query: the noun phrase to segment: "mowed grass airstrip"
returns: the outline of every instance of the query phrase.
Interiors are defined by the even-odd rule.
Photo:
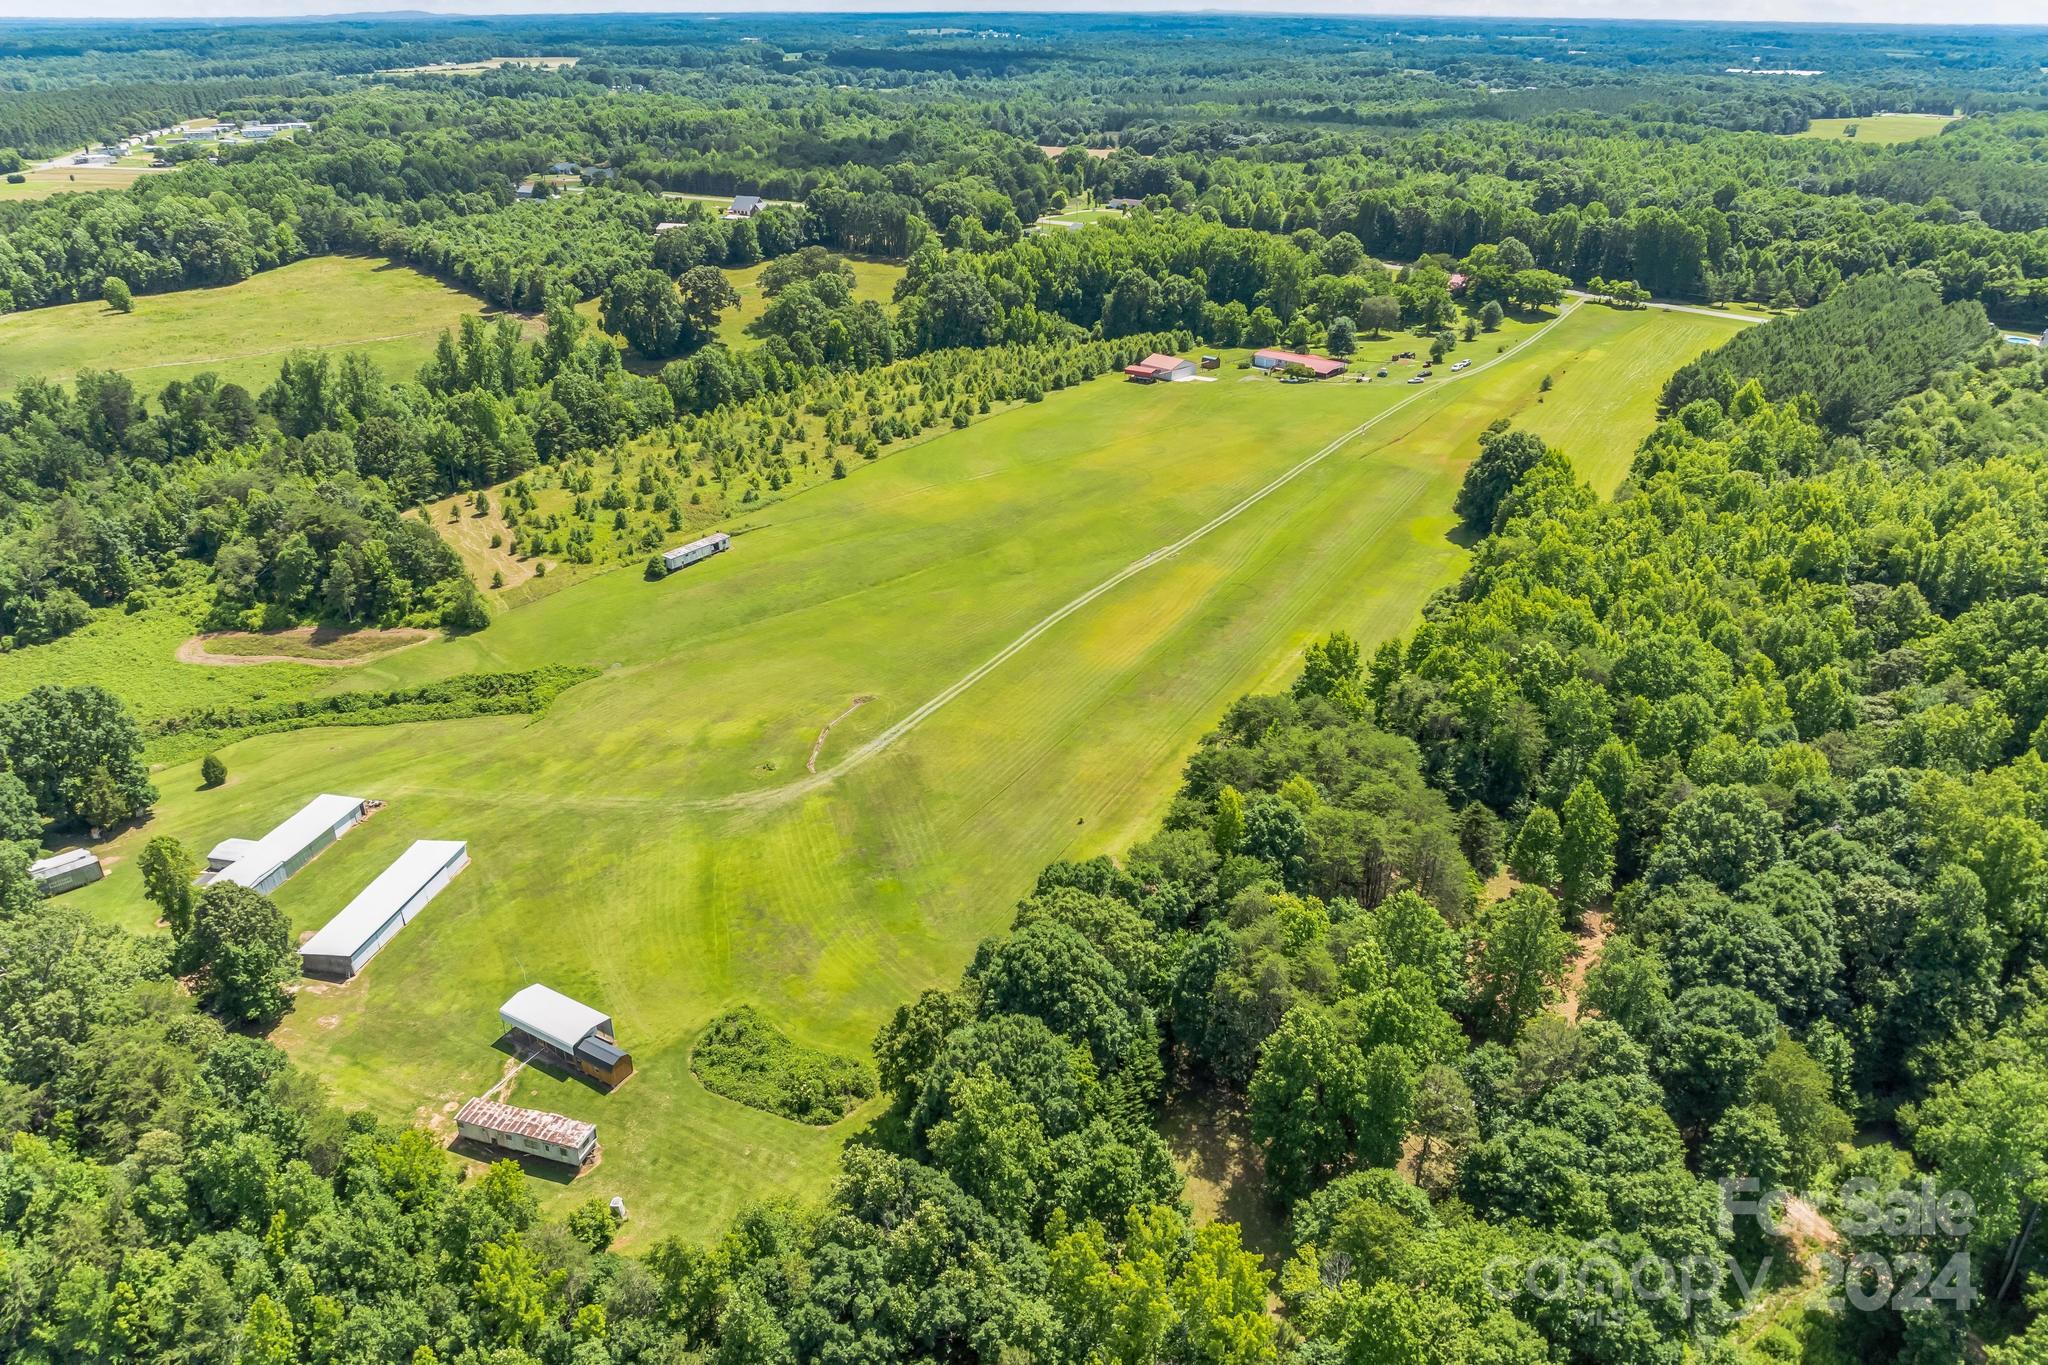
[[[323,688],[393,686],[471,670],[582,662],[604,670],[543,715],[263,736],[228,748],[226,787],[201,792],[193,763],[162,771],[156,818],[114,843],[110,876],[72,899],[138,926],[141,906],[133,855],[148,836],[167,832],[202,850],[224,836],[260,833],[317,791],[349,792],[389,803],[277,893],[298,931],[316,928],[415,837],[467,838],[475,862],[350,985],[308,987],[276,1038],[348,1103],[438,1123],[504,1074],[496,1006],[536,979],[609,1011],[639,1073],[611,1095],[527,1069],[507,1097],[599,1122],[603,1161],[551,1200],[624,1195],[634,1236],[710,1234],[745,1200],[816,1191],[869,1110],[829,1129],[808,1128],[711,1095],[689,1073],[691,1039],[720,1010],[750,1002],[800,1043],[861,1055],[890,1010],[925,987],[950,983],[1048,860],[1118,849],[1153,826],[1189,749],[1237,694],[1284,685],[1307,638],[1340,627],[1371,644],[1410,628],[1422,603],[1464,564],[1449,505],[1478,433],[1501,416],[1563,441],[1603,492],[1619,482],[1666,373],[1736,329],[1734,319],[1583,306],[1540,335],[1527,325],[1461,349],[1480,363],[1455,382],[1289,385],[1223,370],[1217,383],[1140,387],[1105,378],[904,451],[768,509],[728,554],[654,585],[629,570],[598,576],[502,616],[488,631],[324,673]],[[1331,453],[1228,519],[1217,519],[1326,448]],[[825,739],[816,777],[805,768],[821,728],[867,696]],[[1179,548],[1077,605],[1127,566],[1179,542]],[[977,678],[977,672],[1038,625],[1042,631]],[[1374,364],[1398,342],[1361,350]]]

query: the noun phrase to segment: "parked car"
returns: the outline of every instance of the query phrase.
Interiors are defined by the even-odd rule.
[[[1464,359],[1456,362],[1451,366],[1453,372],[1461,371],[1469,367],[1473,362],[1469,359]]]
[[[1377,377],[1388,377],[1389,371],[1386,367],[1382,367],[1377,370]]]
[[[1422,384],[1428,376],[1424,374],[1417,374],[1409,379],[1408,384]]]

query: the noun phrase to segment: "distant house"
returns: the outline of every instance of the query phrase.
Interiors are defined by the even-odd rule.
[[[668,232],[688,227],[690,223],[677,221],[662,221],[656,225],[654,232],[658,235]]]
[[[579,1168],[590,1163],[596,1149],[596,1125],[545,1111],[526,1109],[479,1098],[468,1101],[455,1117],[460,1137],[498,1149],[535,1156]]]
[[[1104,208],[1124,212],[1143,206],[1141,199],[1125,197],[1114,197],[1104,201]]]
[[[551,163],[546,172],[551,175],[566,176],[579,174],[580,168],[576,163],[564,162]]]
[[[530,199],[535,197],[536,187],[530,183],[520,183],[514,187],[514,197]]]
[[[46,896],[55,896],[102,879],[104,872],[99,859],[87,849],[73,848],[30,863],[31,878]]]
[[[750,218],[758,213],[766,206],[763,198],[753,195],[739,195],[734,197],[730,205],[724,212],[722,216],[727,219],[737,219]]]
[[[1196,366],[1193,361],[1160,353],[1152,353],[1142,360],[1124,367],[1124,373],[1133,381],[1146,383],[1159,382],[1178,382],[1195,378]]]
[[[632,1057],[618,1046],[609,1016],[538,983],[523,988],[501,1006],[500,1017],[505,1027],[565,1068],[573,1069],[609,1087],[616,1086],[633,1073]]]
[[[343,980],[353,977],[469,863],[466,841],[418,840],[402,853],[299,949],[303,970],[308,974]]]
[[[1462,292],[1469,283],[1469,278],[1466,274],[1459,272],[1453,272],[1448,276],[1447,285],[1449,292],[1454,293]]]
[[[1306,369],[1318,380],[1344,374],[1348,368],[1347,362],[1303,353],[1296,353],[1272,349],[1262,349],[1254,353],[1252,363],[1255,368],[1271,371],[1281,370],[1291,365]]]

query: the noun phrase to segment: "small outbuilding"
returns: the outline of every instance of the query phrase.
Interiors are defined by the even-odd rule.
[[[322,793],[255,842],[237,860],[220,870],[211,880],[232,882],[268,895],[366,816],[367,802],[359,797]]]
[[[661,557],[665,572],[672,573],[690,565],[724,552],[730,548],[730,536],[720,531],[664,552]]]
[[[98,857],[86,849],[74,847],[30,863],[31,878],[46,896],[54,896],[100,880],[105,873]]]
[[[508,1030],[539,1049],[559,1065],[578,1071],[610,1088],[616,1086],[633,1073],[632,1057],[617,1045],[611,1019],[595,1009],[536,982],[520,990],[500,1008],[501,1021]]]
[[[455,1117],[461,1138],[510,1152],[538,1157],[578,1168],[588,1165],[596,1152],[597,1126],[550,1112],[521,1108],[477,1097],[467,1102]]]
[[[343,980],[351,979],[469,863],[466,841],[422,840],[414,842],[299,949],[305,974]]]
[[[1144,383],[1184,381],[1195,377],[1196,367],[1193,361],[1160,353],[1152,353],[1140,361],[1124,367],[1124,372],[1131,380]]]
[[[1305,353],[1297,353],[1273,349],[1262,349],[1255,352],[1252,361],[1253,366],[1261,370],[1276,371],[1295,366],[1307,370],[1318,380],[1344,374],[1348,368],[1347,362]]]

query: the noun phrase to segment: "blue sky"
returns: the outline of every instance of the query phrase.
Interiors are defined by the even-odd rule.
[[[296,17],[367,11],[411,10],[455,14],[516,14],[586,12],[765,12],[816,11],[887,13],[920,12],[1116,11],[1175,13],[1210,11],[1376,15],[1389,14],[1538,16],[1564,18],[1702,19],[1775,21],[1974,24],[2045,24],[2048,17],[2041,0],[1977,0],[1958,9],[1928,5],[1922,0],[1388,0],[1241,0],[1216,4],[1201,0],[1001,0],[992,4],[967,0],[885,0],[880,4],[849,0],[780,0],[753,6],[738,0],[693,4],[685,0],[181,0],[0,0],[0,16],[91,19],[129,18]]]

